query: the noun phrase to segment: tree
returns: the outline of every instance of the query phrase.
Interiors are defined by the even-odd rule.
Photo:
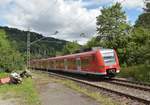
[[[132,49],[135,48],[135,50],[131,51],[131,49],[129,49],[129,54],[130,56],[131,54],[132,58],[131,60],[131,56],[129,60],[130,62],[132,59],[132,63],[133,61],[137,64],[141,64],[145,63],[149,65],[150,65],[150,20],[149,22],[150,16],[150,3],[146,3],[146,7],[144,9],[144,13],[141,14],[136,21],[136,22],[134,26],[134,30],[133,30],[131,35],[132,39],[131,40],[134,44],[135,42],[134,47],[132,45]],[[127,43],[129,44],[131,43]],[[129,46],[131,45],[127,45]]]
[[[86,43],[85,48],[99,47],[102,46],[100,47],[105,47],[105,41],[103,40],[97,40],[97,37],[94,37]]]
[[[126,50],[127,50],[126,53],[127,51],[126,56],[128,65],[143,64],[145,63],[150,64],[150,30],[146,29],[145,29],[142,27],[138,27],[134,28],[131,34],[129,42],[128,42]]]
[[[105,44],[106,43],[104,47],[114,48],[116,49],[120,48],[125,47],[125,46],[127,42],[126,38],[127,36],[127,34],[129,30],[129,25],[127,24],[125,12],[123,11],[122,10],[121,4],[119,3],[117,3],[115,4],[110,7],[104,7],[101,11],[101,16],[100,14],[97,18],[97,29],[99,36],[102,39],[100,40],[105,40]]]
[[[80,49],[80,45],[76,42],[78,41],[72,41],[74,42],[69,42],[64,46],[63,50],[63,54],[69,54],[76,53],[74,52]]]
[[[119,56],[121,64],[122,63],[126,61],[126,59],[124,59],[125,53],[124,55],[124,50],[126,47],[128,42],[129,36],[130,35],[128,35],[131,28],[129,24],[127,22],[125,12],[123,11],[122,10],[121,4],[117,2],[118,3],[116,3],[109,7],[104,7],[101,11],[101,16],[100,14],[97,18],[97,26],[98,38],[102,46],[102,47],[109,48],[114,48],[117,52]]]
[[[44,38],[44,36],[41,34],[33,32],[30,32],[30,38],[31,40],[29,41],[33,42],[41,38],[43,38],[45,39],[41,40],[31,45],[31,47],[30,51],[34,58],[37,56],[37,58],[45,57],[54,56],[56,51],[62,51],[63,47],[67,42],[68,41],[53,38],[51,37]],[[27,50],[26,47],[27,49],[27,33],[28,33],[27,31],[23,31],[15,28],[3,27],[0,26],[0,30],[1,29],[5,30],[6,35],[5,36],[8,40],[11,45],[11,46],[21,53],[25,55]],[[59,32],[57,31],[56,31],[55,34]],[[32,55],[31,58],[32,60]]]
[[[15,70],[22,69],[22,68],[24,64],[24,60],[21,54],[12,47],[6,37],[6,34],[4,30],[0,30],[0,68],[6,70],[6,71],[10,71]]]
[[[117,51],[119,58],[120,64],[127,64],[127,66],[135,65],[140,64],[144,64],[150,65],[150,28],[148,28],[150,25],[149,21],[150,17],[149,18],[150,8],[150,4],[147,4],[147,8],[145,9],[145,13],[139,16],[138,21],[137,19],[135,27],[133,26],[131,26],[127,23],[126,18],[125,12],[122,11],[122,8],[120,4],[118,2],[110,7],[104,7],[101,11],[101,16],[100,14],[97,18],[97,30],[99,35],[96,38],[92,38],[89,42],[88,40],[87,46],[91,47],[95,46],[99,46],[107,48],[113,48]]]
[[[146,8],[144,8],[144,10],[147,14],[148,13],[150,12],[150,2],[147,2],[146,4]]]
[[[146,3],[146,8],[144,8],[144,13],[141,14],[138,18],[136,22],[135,27],[143,27],[149,29],[150,29],[150,3]]]

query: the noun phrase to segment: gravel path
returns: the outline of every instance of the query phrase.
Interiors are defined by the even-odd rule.
[[[17,102],[18,100],[14,98],[15,99],[11,98],[7,99],[0,98],[0,105],[19,105]]]
[[[50,77],[46,76],[44,76],[37,74],[39,75],[34,76],[34,79],[36,87],[40,95],[40,100],[41,98],[42,105],[100,105],[99,103],[89,97],[87,97],[87,96],[77,92],[59,83],[54,83],[56,82],[51,81]]]

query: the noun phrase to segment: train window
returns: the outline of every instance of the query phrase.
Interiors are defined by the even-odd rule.
[[[82,66],[87,66],[92,62],[94,57],[92,56],[87,56],[83,58],[82,58],[81,62]]]
[[[56,68],[59,68],[59,61],[57,59],[55,62]]]
[[[116,61],[115,60],[115,56],[113,51],[109,52],[103,52],[102,54],[104,61],[105,65],[109,66],[110,65],[114,64]]]
[[[74,59],[68,59],[68,63],[67,61],[68,67],[70,69],[75,69],[76,67],[76,60]]]
[[[51,61],[49,61],[49,68],[53,68],[53,62]]]
[[[64,66],[64,61],[62,60],[60,60],[60,68],[63,68]]]
[[[63,68],[64,66],[64,61],[59,59],[60,60],[56,60],[54,65],[56,65],[56,68]]]

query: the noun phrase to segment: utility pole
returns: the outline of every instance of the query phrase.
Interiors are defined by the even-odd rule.
[[[33,45],[33,44],[46,38],[48,37],[43,37],[39,39],[32,42],[31,43],[30,36],[30,28],[28,28],[27,35],[27,60],[26,64],[27,62],[26,66],[27,64],[27,69],[31,68],[30,67],[30,64],[31,54],[30,50],[31,52],[31,45]],[[57,30],[53,35],[55,35],[59,33]],[[40,53],[40,50],[39,51]]]
[[[30,67],[30,28],[28,28],[27,37],[27,69],[31,68]]]

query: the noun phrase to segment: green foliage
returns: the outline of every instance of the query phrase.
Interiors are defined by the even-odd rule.
[[[85,47],[90,48],[100,46],[105,46],[101,44],[104,44],[102,43],[101,42],[96,40],[96,37],[94,37],[90,40],[89,40],[85,46]]]
[[[141,27],[137,27],[139,28],[134,28],[134,29],[131,34],[130,40],[127,45],[126,50],[126,60],[127,58],[126,63],[129,65],[142,64],[147,63],[145,64],[150,64],[150,30],[145,29]]]
[[[3,72],[5,71],[0,71],[0,78],[4,78],[9,76],[9,73]]]
[[[122,65],[125,61],[126,61],[124,51],[125,53],[125,47],[126,49],[129,38],[129,34],[131,26],[127,23],[126,18],[126,16],[124,11],[122,11],[122,8],[120,3],[117,3],[109,7],[104,7],[101,11],[101,16],[100,14],[97,18],[97,29],[99,36],[95,41],[100,41],[98,42],[91,42],[93,41],[88,42],[88,44],[91,43],[96,44],[96,46],[99,45],[102,47],[107,48],[114,48],[117,52],[120,59],[119,59]],[[100,38],[99,40],[97,39]]]
[[[127,64],[130,65],[139,64],[143,64],[150,65],[150,20],[149,22],[150,16],[150,3],[148,3],[147,2],[146,7],[144,10],[145,12],[140,15],[135,24],[135,28],[134,26],[133,29],[131,33],[130,39],[127,45]]]
[[[28,78],[24,80],[22,84],[18,85],[12,85],[8,84],[0,86],[0,95],[2,99],[3,97],[3,100],[6,100],[7,103],[7,100],[10,101],[9,99],[16,99],[16,100],[18,104],[19,105],[41,105],[41,103],[38,96],[35,86],[33,83],[32,79]]]
[[[104,47],[114,48],[116,49],[120,48],[125,47],[126,42],[127,44],[126,38],[127,40],[126,36],[127,38],[127,33],[129,30],[129,26],[126,22],[126,16],[124,11],[122,11],[122,8],[120,3],[117,3],[115,4],[110,7],[104,7],[101,11],[101,16],[100,14],[97,18],[97,31],[101,40],[105,40],[105,44]]]
[[[144,82],[142,81],[147,82],[149,82],[150,84],[150,70],[149,72],[150,66],[144,65],[137,65],[139,66],[134,66],[130,67],[122,68],[120,74],[119,72],[119,76],[127,78],[133,78],[134,80]]]
[[[76,53],[74,52],[80,49],[80,45],[76,42],[78,41],[72,41],[74,42],[69,42],[64,46],[63,50],[63,54],[69,54]]]
[[[99,36],[100,37],[93,38],[87,43],[86,47],[100,46],[106,48],[113,48],[117,51],[119,58],[120,64],[124,66],[129,66],[137,64],[143,64],[150,65],[150,28],[145,28],[142,23],[137,23],[140,24],[138,27],[129,26],[129,25],[126,21],[125,11],[124,13],[122,10],[121,4],[117,3],[113,5],[109,7],[104,7],[101,11],[101,16],[100,14],[97,18],[97,29]],[[144,20],[145,16],[144,15],[142,22],[146,22],[144,23],[148,25],[150,24]],[[150,13],[145,13],[148,14]],[[141,20],[136,20],[139,21]]]
[[[6,41],[6,34],[4,30],[0,30],[0,48],[9,48],[10,47],[8,41]]]
[[[20,53],[13,48],[10,44],[8,40],[6,38],[5,32],[4,30],[0,30],[0,68],[1,68],[7,71],[17,70],[22,69],[24,62],[24,60]]]
[[[51,37],[47,37],[42,40],[35,43],[31,45],[31,56],[32,54],[31,58],[40,58],[54,56],[56,55],[56,51],[60,51],[64,48],[63,47],[67,42],[68,41],[53,38]],[[26,55],[27,47],[27,31],[23,31],[13,28],[4,27],[0,27],[0,29],[1,29],[5,30],[6,34],[7,37],[13,47],[23,54]],[[45,37],[40,34],[34,32],[30,32],[31,42],[33,42],[39,39]]]
[[[143,27],[149,29],[150,29],[150,19],[149,21],[150,17],[150,3],[147,3],[146,6],[147,7],[143,10],[146,11],[139,16],[137,21],[136,22],[135,27]]]
[[[136,22],[135,26],[137,27],[141,27],[142,26],[146,28],[150,28],[150,20],[149,22],[150,17],[150,13],[144,13],[140,15],[138,20]]]
[[[150,12],[150,2],[147,2],[146,4],[146,8],[144,8],[144,10],[146,13]]]

